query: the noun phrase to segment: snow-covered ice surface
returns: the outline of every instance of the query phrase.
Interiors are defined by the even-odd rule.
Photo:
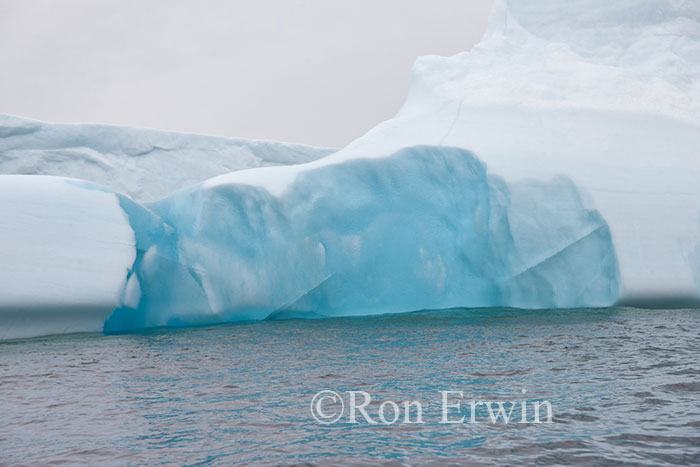
[[[303,145],[260,140],[237,139],[180,133],[122,126],[91,124],[57,124],[0,114],[0,174],[26,174],[53,175],[84,179],[109,187],[138,201],[154,201],[175,191],[224,173],[248,168],[303,163],[323,157],[336,150],[328,148],[317,148]]]
[[[667,306],[700,303],[700,3],[681,0],[562,1],[498,1],[486,37],[474,50],[451,57],[423,57],[414,66],[411,91],[401,112],[337,153],[299,165],[253,168],[219,175],[153,203],[141,203],[82,182],[70,181],[71,195],[62,208],[63,191],[38,190],[36,196],[9,208],[10,216],[0,215],[0,235],[12,239],[2,252],[30,249],[23,231],[36,231],[39,223],[13,221],[27,208],[42,210],[40,197],[56,197],[56,207],[45,217],[66,232],[84,227],[90,236],[89,251],[80,252],[80,242],[60,244],[55,261],[66,261],[74,252],[105,260],[103,282],[91,296],[79,283],[81,271],[62,277],[80,304],[111,303],[115,310],[103,324],[104,331],[119,331],[148,326],[198,324],[272,317],[365,314],[460,306],[514,306],[531,308],[605,306],[617,303]],[[152,189],[145,178],[123,190],[139,200],[154,200],[169,182]],[[98,230],[105,216],[125,234],[118,249]],[[104,139],[90,134],[104,126],[85,127],[97,157]],[[158,185],[170,175],[160,158],[153,183]],[[194,172],[200,157],[183,156],[182,164]],[[128,154],[151,154],[159,144],[147,143],[145,151],[129,149]],[[2,190],[6,200],[26,195],[15,189]],[[81,178],[101,182],[80,164]],[[117,154],[128,138],[117,141],[107,153]],[[285,159],[285,145],[276,161],[301,162],[296,156]],[[182,145],[192,147],[192,136],[182,135]],[[85,216],[79,220],[73,203],[79,203]],[[0,311],[1,322],[17,316]],[[21,335],[46,333],[39,327]]]

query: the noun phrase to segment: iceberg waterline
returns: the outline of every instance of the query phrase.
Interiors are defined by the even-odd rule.
[[[700,304],[700,68],[700,8],[683,0],[627,0],[614,3],[594,0],[552,7],[550,1],[498,1],[486,37],[473,51],[450,57],[423,57],[414,66],[411,91],[401,112],[335,154],[302,150],[306,159],[277,157],[274,168],[245,163],[205,176],[175,177],[158,189],[169,192],[199,182],[160,200],[147,188],[128,188],[131,198],[84,182],[53,178],[0,176],[0,237],[0,252],[25,275],[0,281],[0,338],[92,330],[118,331],[153,326],[211,323],[281,316],[333,316],[461,306],[509,306],[533,308],[604,306],[615,304]],[[94,152],[83,164],[52,164],[52,174],[91,179]],[[138,164],[117,176],[111,187],[128,186],[149,165]],[[117,131],[116,146],[128,143],[131,130]],[[207,145],[184,134],[178,140],[183,146]],[[161,164],[168,154],[159,149],[146,155]],[[94,142],[95,126],[85,126],[85,140]],[[55,154],[40,150],[36,160],[52,161]],[[77,258],[61,275],[60,263]],[[44,209],[42,199],[52,199],[51,209]],[[157,166],[168,179],[167,164]],[[128,161],[140,161],[137,150]],[[85,289],[102,280],[90,293]]]

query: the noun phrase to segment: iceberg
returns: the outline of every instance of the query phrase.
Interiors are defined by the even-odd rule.
[[[26,172],[82,178],[0,175],[0,252],[5,266],[0,274],[0,339],[79,331],[121,332],[139,328],[281,318],[376,314],[431,308],[504,306],[530,308],[593,307],[617,304],[679,306],[700,304],[700,6],[683,0],[625,0],[613,3],[592,0],[556,5],[544,0],[522,1],[497,0],[487,35],[473,50],[451,57],[423,57],[415,63],[408,99],[397,115],[337,152],[274,143],[238,144],[142,130],[108,129],[99,125],[71,126],[73,136],[45,146],[32,130],[5,130],[2,171],[14,171],[27,159]],[[88,169],[103,157],[119,169],[118,176]],[[222,157],[216,144],[248,148]],[[91,149],[68,157],[62,156],[61,147]],[[178,149],[164,155],[163,148],[197,148],[193,153]],[[178,173],[167,156],[186,169]]]
[[[529,181],[510,185],[492,174],[471,152],[455,148],[417,146],[375,158],[326,159],[304,166],[281,197],[248,183],[240,183],[236,172],[220,176],[152,203],[138,203],[125,196],[82,180],[40,176],[0,176],[0,206],[7,215],[0,219],[1,253],[20,269],[4,268],[0,284],[0,339],[82,331],[118,332],[149,327],[190,325],[263,319],[284,316],[341,316],[469,306],[570,307],[584,303],[602,307],[617,298],[618,264],[606,222],[590,208],[572,183],[563,176],[546,182]],[[278,178],[292,166],[250,170],[250,175],[267,180]]]
[[[0,174],[54,175],[88,180],[127,195],[137,201],[154,201],[183,188],[230,171],[267,166],[305,163],[328,155],[336,150],[329,148],[317,148],[303,145],[259,140],[235,139],[102,124],[57,124],[0,114]]]

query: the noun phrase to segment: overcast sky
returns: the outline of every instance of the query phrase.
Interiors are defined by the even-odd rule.
[[[451,55],[472,47],[482,37],[493,0],[147,0],[0,0],[0,112],[59,122],[94,122],[115,123],[211,134],[292,141],[316,145],[343,146],[381,121],[393,116],[402,104],[408,88],[410,67],[417,56],[428,54]]]

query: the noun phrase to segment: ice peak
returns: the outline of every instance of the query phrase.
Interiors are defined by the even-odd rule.
[[[460,101],[472,105],[512,104],[538,108],[574,107],[636,111],[665,115],[700,125],[700,2],[681,0],[623,0],[612,2],[601,0],[583,0],[575,2],[553,2],[546,0],[497,0],[485,38],[471,51],[447,58],[431,56],[419,59],[415,65],[411,99],[416,99],[422,107],[428,102]],[[410,101],[405,109],[413,108]]]

